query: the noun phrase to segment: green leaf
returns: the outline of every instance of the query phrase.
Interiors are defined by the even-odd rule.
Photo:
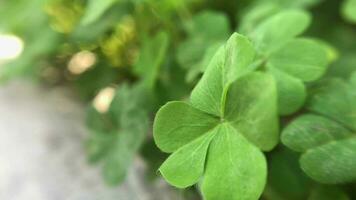
[[[282,142],[290,148],[295,150],[304,152],[301,157],[300,161],[303,171],[309,176],[315,180],[322,183],[333,184],[350,182],[356,180],[356,164],[354,158],[356,155],[355,123],[356,117],[354,114],[356,110],[355,100],[356,96],[355,90],[347,83],[339,79],[332,79],[321,82],[311,90],[312,95],[307,108],[316,114],[303,115],[292,122],[284,129],[282,136]]]
[[[240,199],[249,200],[254,200],[258,199],[262,192],[266,181],[266,161],[263,154],[243,137],[241,133],[237,132],[233,127],[227,124],[221,124],[218,128],[216,135],[210,145],[208,155],[205,174],[202,185],[202,190],[204,198],[208,200],[223,199],[236,200]]]
[[[302,169],[311,177],[316,180],[322,183],[333,184],[338,184],[347,182],[351,182],[356,180],[356,137],[349,138],[329,143],[309,150],[304,154],[302,156],[300,161]]]
[[[344,18],[349,21],[355,23],[356,21],[356,0],[345,0],[344,2],[343,0],[342,9],[342,13]]]
[[[350,85],[343,81],[339,79],[332,79],[323,82],[313,90],[314,95],[311,97],[309,102],[307,106],[308,109],[319,114],[326,116],[342,124],[352,130],[356,132],[356,96],[354,88]]]
[[[324,117],[312,114],[305,114],[292,121],[283,131],[282,136],[282,140],[283,144],[296,151],[304,152],[312,148],[326,144],[333,141],[345,138],[351,136],[351,132],[338,123],[334,121]]]
[[[278,50],[272,54],[268,61],[267,65],[274,67],[306,82],[309,81],[313,81],[319,78],[323,75],[326,70],[326,67],[328,63],[328,60],[325,48],[320,43],[310,39],[295,39],[290,41]]]
[[[275,83],[271,75],[256,72],[255,73],[251,73],[240,78],[232,84],[231,84],[227,93],[225,102],[224,103],[224,119],[226,120],[248,139],[248,140],[261,149],[267,151],[272,149],[278,142],[279,137],[278,132],[278,121],[276,89]]]
[[[196,74],[201,73],[201,70],[207,68],[203,65],[209,64],[204,61],[205,55],[209,53],[209,49],[214,49],[213,54],[215,51],[228,37],[230,33],[230,30],[228,18],[223,14],[218,12],[208,11],[204,11],[194,16],[191,20],[189,20],[184,24],[184,28],[188,35],[186,40],[185,40],[178,46],[177,59],[179,63],[183,68],[188,69],[188,73],[194,73]],[[186,79],[190,82],[194,80],[195,75],[188,75]],[[211,51],[208,55],[212,55]],[[208,60],[209,62],[211,57],[210,56]]]
[[[159,169],[162,175],[170,184],[175,186],[179,188],[184,188],[192,185],[196,183],[200,178],[203,175],[206,155],[210,142],[215,134],[218,134],[217,127],[208,133],[203,135],[191,142],[183,146],[173,153],[162,165]]]
[[[163,32],[160,32],[151,38],[144,38],[143,44],[137,63],[135,63],[134,68],[134,72],[142,78],[145,85],[150,88],[153,88],[159,72],[160,67],[164,60],[168,47],[169,38],[167,33]]]
[[[211,59],[219,49],[225,43],[221,42],[217,42],[208,47],[205,52],[203,57],[200,62],[199,62],[195,65],[192,66],[187,73],[186,80],[188,83],[193,82],[195,81],[197,77],[205,71],[207,70],[205,69],[209,66]]]
[[[216,12],[209,11],[205,11],[196,15],[189,21],[184,24],[184,27],[188,35],[187,39],[181,43],[179,47],[178,46],[177,58],[180,64],[185,68],[191,68],[198,63],[202,59],[207,48],[216,43],[224,41],[228,38],[230,32],[229,23],[227,17],[223,14]]]
[[[153,129],[154,137],[156,144],[162,151],[167,152],[173,152],[204,134],[215,127],[218,123],[219,119],[192,107],[188,104],[183,102],[169,102],[160,109],[156,115]]]
[[[277,83],[279,111],[280,115],[288,115],[293,113],[300,109],[304,104],[306,97],[306,90],[303,82],[307,82],[316,80],[324,74],[327,68],[328,58],[326,48],[322,43],[311,39],[305,39],[295,39],[291,40],[274,52],[271,55],[267,60],[267,66],[268,72],[273,74],[276,79]]]
[[[230,37],[225,46],[219,49],[214,56],[202,78],[194,89],[191,94],[191,102],[194,107],[211,114],[218,116],[222,116],[223,112],[223,107],[222,109],[224,90],[228,89],[227,86],[238,78],[250,71],[248,67],[252,62],[255,55],[253,47],[246,37],[245,37],[236,33]]]
[[[264,2],[260,1],[260,2],[253,5],[246,10],[241,17],[242,17],[240,24],[238,28],[240,33],[246,34],[250,34],[256,27],[257,26],[267,18],[277,13],[280,9],[279,5],[275,4],[276,3],[271,3],[271,1],[267,2]]]
[[[315,40],[302,38],[297,40],[295,37],[304,32],[310,22],[310,16],[305,12],[297,10],[289,10],[287,11],[281,11],[261,22],[250,34],[263,65],[267,67],[268,73],[272,74],[276,80],[277,84],[278,98],[278,109],[280,115],[289,115],[300,109],[304,104],[306,96],[306,90],[303,82],[314,81],[318,79],[325,73],[327,65],[329,62],[328,48],[321,42]]]
[[[104,12],[117,2],[119,2],[119,0],[99,0],[101,1],[95,0],[89,0],[88,3],[85,13],[81,21],[82,26],[83,25],[87,25],[94,22],[95,21],[104,14]]]
[[[192,18],[193,19],[188,21],[183,25],[190,36],[197,37],[199,36],[205,39],[220,39],[224,40],[228,37],[230,30],[229,26],[229,22],[225,14],[219,12],[213,11],[211,11],[207,10],[209,11],[204,11],[199,13]]]
[[[310,23],[311,20],[309,14],[303,11],[297,10],[289,10],[287,11],[283,11],[276,14],[262,22],[256,28],[251,34],[251,36],[256,46],[257,50],[263,54],[268,55],[282,46],[290,40],[304,32]]]
[[[269,68],[268,71],[274,78],[276,82],[277,87],[278,107],[278,111],[280,115],[288,115],[294,113],[304,105],[306,97],[306,90],[303,82],[299,79],[289,75],[288,74],[277,69],[271,68]]]

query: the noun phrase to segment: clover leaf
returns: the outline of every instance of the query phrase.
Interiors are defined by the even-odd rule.
[[[301,0],[297,1],[283,0],[273,0],[267,1],[262,0],[254,2],[249,6],[244,9],[240,16],[240,21],[238,29],[241,33],[248,34],[260,23],[265,19],[275,14],[284,10],[295,9],[306,9],[315,5],[321,2],[321,0]]]
[[[292,149],[303,153],[300,159],[300,163],[303,170],[312,178],[322,183],[326,183],[331,184],[348,182],[356,180],[356,162],[354,158],[356,157],[356,102],[356,93],[352,81],[349,83],[339,79],[332,79],[322,83],[311,91],[313,93],[306,107],[313,113],[302,115],[293,121],[283,130],[282,137],[282,142],[287,146]]]
[[[306,94],[306,90],[303,82],[310,82],[318,79],[325,73],[328,62],[328,58],[324,47],[315,40],[301,38],[292,40],[287,43],[277,51],[272,54],[267,62],[267,66],[268,72],[274,76],[277,82],[279,102],[279,110],[280,114],[284,115],[293,113],[304,105]]]
[[[89,159],[94,162],[102,161],[103,166],[103,176],[107,183],[112,184],[117,184],[124,180],[127,171],[135,155],[143,141],[148,130],[149,124],[147,111],[140,102],[144,98],[141,85],[137,85],[130,87],[126,85],[122,85],[117,91],[117,93],[112,102],[108,113],[100,114],[93,108],[91,108],[88,114],[87,123],[91,130],[91,134],[87,143],[87,148],[89,155]]]
[[[295,10],[289,10],[287,11],[282,11],[268,18],[259,24],[253,31],[250,36],[255,44],[257,50],[262,53],[267,55],[276,50],[282,46],[287,42],[304,32],[310,23],[311,20],[309,14],[303,11]]]
[[[209,11],[204,11],[196,15],[190,20],[184,24],[184,28],[187,33],[187,38],[179,45],[177,55],[177,59],[179,63],[183,68],[188,69],[188,73],[187,78],[188,81],[193,81],[199,73],[203,72],[206,67],[205,63],[203,60],[205,54],[210,51],[214,53],[223,43],[228,37],[230,33],[230,30],[228,18],[223,14],[217,12]],[[212,53],[208,54],[212,56]],[[208,57],[209,60],[212,57]]]
[[[300,38],[295,37],[304,32],[310,23],[310,18],[309,14],[303,11],[295,10],[281,11],[259,23],[254,30],[250,34],[260,58],[260,62],[264,63],[267,69],[267,73],[269,73],[276,78],[278,94],[278,105],[280,115],[292,114],[304,105],[306,97],[306,89],[303,83],[317,80],[324,74],[329,60],[327,48],[323,43],[312,39]]]
[[[267,169],[265,158],[261,150],[271,150],[278,142],[278,122],[276,88],[272,76],[261,72],[251,72],[248,66],[252,63],[255,55],[252,45],[246,37],[235,33],[230,38],[225,45],[217,51],[203,76],[191,94],[190,102],[169,102],[158,111],[154,123],[153,132],[156,145],[164,152],[172,153],[159,169],[164,178],[171,184],[180,188],[184,188],[200,182],[202,192],[205,199],[242,199],[254,200],[259,198],[265,185]]]

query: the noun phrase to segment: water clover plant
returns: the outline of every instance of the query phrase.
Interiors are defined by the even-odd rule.
[[[250,65],[254,61],[255,53],[253,46],[246,37],[235,33],[230,38],[215,54],[200,81],[192,91],[189,102],[175,101],[169,102],[158,111],[154,122],[153,133],[156,144],[163,152],[172,153],[159,169],[164,178],[171,184],[180,188],[184,188],[199,183],[204,199],[227,199],[231,200],[238,199],[258,199],[262,192],[266,181],[267,171],[266,160],[262,151],[270,151],[278,142],[277,92],[275,82],[271,75],[261,72],[251,72]]]
[[[354,74],[349,83],[339,79],[333,79],[325,81],[314,89],[313,94],[308,103],[306,108],[311,112],[300,116],[291,122],[284,130],[282,136],[282,141],[285,145],[294,150],[302,153],[300,160],[301,167],[307,175],[319,182],[324,183],[331,184],[352,182],[356,180],[356,149],[356,95],[355,85],[356,74]]]

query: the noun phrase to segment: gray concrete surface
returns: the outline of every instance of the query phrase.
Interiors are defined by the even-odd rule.
[[[0,200],[7,200],[171,200],[180,198],[174,196],[170,188],[161,180],[148,184],[143,178],[145,169],[143,161],[139,158],[135,159],[135,163],[130,171],[126,182],[122,186],[110,188],[103,183],[98,167],[92,166],[87,163],[82,143],[87,131],[83,125],[84,113],[83,105],[75,101],[69,91],[62,88],[46,89],[24,82],[15,81],[5,85],[0,86]]]

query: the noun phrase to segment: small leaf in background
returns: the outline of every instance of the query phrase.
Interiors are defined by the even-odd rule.
[[[303,82],[308,82],[317,80],[324,74],[327,68],[328,60],[325,47],[318,42],[310,39],[292,39],[279,49],[272,53],[270,57],[267,60],[267,70],[275,77],[277,81],[279,112],[282,115],[292,114],[303,106],[305,101],[306,96],[305,87]]]
[[[335,141],[310,149],[305,153],[301,157],[300,161],[302,169],[311,177],[319,182],[327,184],[334,184],[351,182],[356,180],[356,160],[354,159],[356,156],[356,137],[354,136],[349,138]]]
[[[108,9],[114,4],[120,1],[121,0],[89,0],[87,4],[87,8],[86,9],[83,17],[80,24],[87,25],[94,22],[95,21]]]
[[[341,10],[342,12],[343,17],[350,22],[355,23],[356,23],[356,0],[344,0],[342,6]]]
[[[134,71],[137,75],[141,77],[141,79],[148,88],[153,88],[157,79],[160,70],[160,66],[162,65],[168,50],[169,40],[168,34],[164,32],[160,32],[151,38],[146,37],[143,41],[140,54],[138,59],[134,66]]]
[[[284,0],[272,0],[268,1],[258,0],[260,1],[255,1],[248,6],[238,15],[240,23],[238,29],[241,33],[245,34],[249,34],[264,20],[269,17],[270,17],[279,12],[287,10],[303,9],[306,10],[306,9],[322,3],[322,0],[300,0],[296,1]]]
[[[189,21],[184,24],[185,31],[187,32],[187,38],[180,44],[178,48],[177,57],[178,61],[181,66],[189,71],[199,71],[207,67],[205,66],[206,62],[202,62],[204,56],[208,51],[209,48],[217,49],[228,37],[230,33],[230,29],[229,24],[227,17],[223,14],[217,12],[209,11],[205,11],[196,15]],[[192,80],[190,79],[187,77],[188,80]]]
[[[287,43],[277,51],[271,55],[269,59],[267,64],[289,74],[290,75],[299,79],[306,82],[315,80],[321,77],[324,73],[326,69],[327,63],[327,55],[324,47],[317,42],[310,39],[301,39],[293,39]]]
[[[331,142],[335,140],[346,138],[353,135],[350,131],[338,123],[334,121],[324,117],[318,115],[312,114],[306,114],[297,118],[290,123],[283,131],[282,138],[282,142],[290,148],[296,151],[301,152],[306,151],[311,148],[325,144]]]
[[[290,123],[283,131],[282,136],[282,142],[290,148],[299,151],[303,152],[300,161],[301,167],[305,173],[316,181],[327,184],[335,184],[352,182],[356,180],[356,147],[356,129],[355,125],[356,115],[354,115],[356,108],[356,94],[353,87],[348,83],[339,79],[324,80],[320,85],[313,89],[312,95],[307,105],[308,109],[316,114],[303,115]]]
[[[244,11],[240,17],[240,24],[238,27],[240,32],[244,34],[251,34],[252,31],[263,21],[267,18],[275,14],[280,11],[280,9],[279,5],[272,2],[273,1],[265,2],[260,1],[260,3],[256,3],[252,5],[245,10]]]
[[[188,70],[186,77],[186,81],[189,83],[191,83],[195,81],[206,69],[208,67],[211,60],[211,59],[221,46],[223,46],[223,42],[219,42],[212,45],[206,49],[206,50],[202,59],[197,65],[195,65]]]
[[[276,14],[262,22],[256,28],[251,34],[251,38],[252,38],[256,46],[257,50],[263,54],[269,55],[269,54],[282,46],[290,40],[304,32],[309,25],[311,20],[308,13],[300,10],[291,10],[287,11],[283,11]]]
[[[344,81],[340,79],[331,79],[321,83],[312,90],[313,94],[308,104],[307,103],[307,108],[312,111],[325,116],[338,122],[350,129],[356,132],[356,103],[355,105],[356,99],[355,90],[351,85]]]
[[[187,187],[201,181],[201,189],[204,197],[208,200],[222,199],[237,200],[242,198],[251,200],[258,199],[262,192],[265,184],[267,171],[265,158],[261,150],[270,150],[278,143],[278,122],[276,88],[272,76],[259,72],[250,72],[248,66],[253,62],[254,52],[251,44],[243,35],[233,34],[224,46],[220,48],[214,56],[202,78],[191,94],[190,103],[176,102],[169,102],[158,111],[154,124],[154,138],[157,145],[162,151],[174,153],[163,163],[160,169],[163,176],[170,184],[182,188]]]
[[[268,72],[276,79],[278,95],[278,109],[280,115],[289,115],[297,111],[304,105],[306,97],[306,89],[303,82],[315,81],[320,78],[326,71],[332,55],[329,55],[331,47],[322,42],[316,40],[296,37],[304,32],[310,23],[310,17],[307,12],[293,9],[285,11],[280,11],[272,4],[265,4],[266,10],[261,10],[268,13],[273,12],[275,14],[265,19],[255,19],[258,24],[249,34],[253,40],[254,46],[257,51],[257,56],[261,61],[262,67],[266,67]],[[254,25],[250,23],[251,29]]]

